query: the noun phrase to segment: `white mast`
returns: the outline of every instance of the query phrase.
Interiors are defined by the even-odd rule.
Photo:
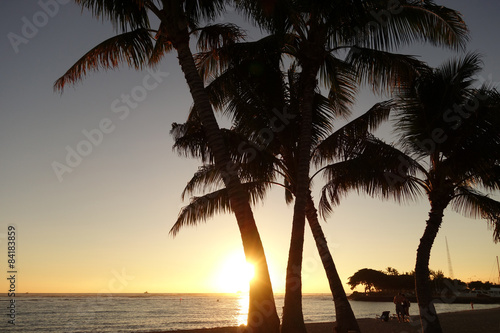
[[[497,262],[498,274],[499,272],[498,281],[500,285],[500,268],[499,259],[497,255],[496,257]]]
[[[454,275],[452,267],[451,259],[448,244],[446,235],[445,238],[446,246],[448,262],[448,266],[450,277],[453,281],[454,278]],[[497,256],[497,260],[498,262],[498,258]]]

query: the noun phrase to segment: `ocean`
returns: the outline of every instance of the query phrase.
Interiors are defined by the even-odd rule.
[[[0,327],[0,332],[147,332],[155,332],[171,330],[235,326],[245,324],[248,307],[248,296],[243,294],[99,294],[22,294],[15,297],[15,325],[9,323],[11,310],[8,296],[0,296],[0,306],[2,313]],[[303,298],[303,310],[306,323],[335,321],[334,303],[330,294],[306,294]],[[357,318],[373,318],[387,310],[394,312],[394,304],[387,302],[374,302],[352,301],[351,305]],[[438,313],[471,309],[469,304],[436,304]],[[278,312],[281,317],[284,298],[282,294],[275,297]],[[473,308],[478,309],[498,307],[498,305],[475,304]],[[416,304],[411,304],[410,315],[418,315],[418,310]]]

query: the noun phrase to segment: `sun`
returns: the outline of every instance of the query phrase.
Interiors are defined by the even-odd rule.
[[[234,252],[224,259],[216,275],[215,280],[216,289],[220,292],[226,293],[249,292],[249,284],[254,275],[254,266],[246,261],[242,252]]]

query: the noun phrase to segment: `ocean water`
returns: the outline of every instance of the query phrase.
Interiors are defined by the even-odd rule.
[[[26,294],[16,297],[15,318],[15,325],[9,324],[9,297],[0,297],[1,319],[0,332],[142,332],[155,332],[171,330],[233,326],[238,326],[245,323],[248,309],[248,296],[244,294],[119,294],[107,295],[85,294]],[[334,304],[330,294],[315,294],[313,295],[304,295],[303,304],[305,322],[326,322],[335,320]],[[394,304],[387,302],[360,302],[352,301],[351,305],[357,318],[373,318],[387,310],[394,312]],[[437,304],[437,312],[456,311],[470,309],[469,304]],[[276,295],[276,305],[280,318],[284,299],[282,295]],[[498,305],[489,305],[475,304],[475,309],[498,307]],[[410,315],[418,315],[418,310],[415,304],[410,307]]]

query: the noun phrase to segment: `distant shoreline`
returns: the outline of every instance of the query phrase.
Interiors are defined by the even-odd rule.
[[[438,315],[444,333],[464,333],[477,332],[500,333],[500,307],[497,308],[480,310],[472,310],[444,313]],[[421,332],[420,322],[417,316],[414,316],[411,323],[400,323],[396,320],[392,320],[385,322],[375,319],[368,318],[358,319],[361,331],[364,333],[399,333],[403,332],[412,333],[417,333]],[[185,330],[175,330],[154,333],[240,333],[244,332],[243,327],[221,327],[219,328],[212,328]],[[306,323],[307,333],[327,333],[332,332],[336,322],[328,322],[326,323]]]
[[[472,303],[477,304],[500,304],[500,297],[479,297],[457,296],[452,295],[446,296],[436,295],[435,298],[437,303],[443,303],[466,304]],[[384,302],[392,302],[394,297],[395,296],[390,295],[364,294],[359,293],[357,294],[351,294],[347,299],[354,301]],[[412,303],[416,303],[417,301],[415,296],[408,295],[406,296]],[[445,300],[441,301],[444,296]]]

